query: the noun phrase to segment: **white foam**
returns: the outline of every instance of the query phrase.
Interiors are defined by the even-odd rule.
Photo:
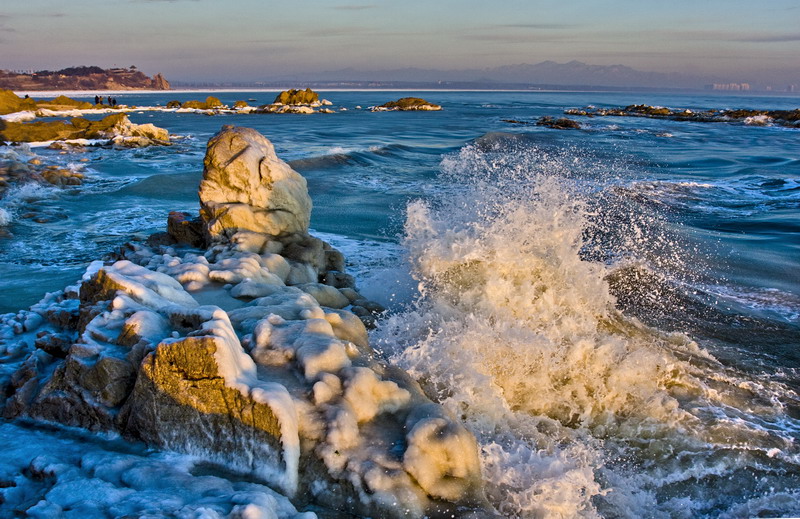
[[[753,392],[766,396],[775,391],[751,380],[742,390],[743,375],[730,371],[685,336],[662,334],[620,314],[605,279],[607,267],[581,259],[583,232],[588,224],[581,195],[558,173],[566,168],[560,158],[552,162],[537,149],[519,164],[501,163],[470,147],[444,162],[446,169],[464,189],[436,200],[435,204],[412,202],[408,208],[405,242],[422,295],[416,309],[389,318],[375,334],[381,347],[423,384],[427,394],[461,417],[479,440],[487,491],[495,507],[508,516],[595,516],[598,503],[615,514],[654,512],[669,514],[681,503],[655,498],[640,506],[635,501],[648,492],[656,495],[675,481],[688,481],[718,471],[731,476],[734,467],[715,468],[715,445],[723,451],[739,446],[765,452],[774,445],[791,445],[787,432],[763,429],[760,416],[782,416],[782,404],[752,406]],[[657,460],[658,469],[642,470],[630,478],[602,464],[619,456]],[[645,453],[630,446],[641,442],[649,446]],[[685,450],[696,454],[686,459],[674,455]]]

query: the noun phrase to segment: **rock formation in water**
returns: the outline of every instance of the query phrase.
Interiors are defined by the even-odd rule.
[[[388,102],[382,105],[372,108],[372,111],[437,111],[443,108],[439,105],[433,104],[421,98],[411,97],[406,97],[394,101]]]
[[[6,418],[26,417],[99,431],[115,431],[132,440],[193,454],[279,488],[300,507],[310,503],[355,514],[377,517],[483,517],[491,515],[482,490],[477,444],[472,435],[440,406],[431,402],[406,373],[378,362],[369,344],[366,328],[354,309],[381,308],[361,297],[345,271],[343,254],[307,232],[311,206],[304,179],[276,157],[271,143],[252,129],[225,127],[209,143],[200,191],[201,219],[173,212],[169,234],[153,235],[148,244],[128,245],[114,261],[92,263],[79,285],[50,295],[29,310],[2,317],[0,345],[4,367],[0,372],[0,405]],[[204,241],[202,249],[180,244],[178,240]]]
[[[576,121],[566,118],[554,118],[550,116],[543,116],[537,120],[536,125],[557,129],[580,129],[581,125]]]
[[[645,105],[631,105],[620,108],[603,108],[589,107],[582,109],[569,109],[564,112],[569,115],[594,117],[599,116],[611,116],[640,117],[699,122],[738,122],[755,126],[776,125],[796,128],[800,127],[800,109],[790,110],[721,109],[714,109],[699,111],[687,109],[672,109],[665,107]]]
[[[180,105],[181,108],[188,109],[211,110],[217,108],[221,108],[225,105],[217,98],[213,96],[208,96],[205,101],[190,100],[185,102]],[[170,103],[166,106],[170,107]]]
[[[144,89],[163,90],[170,90],[170,83],[159,73],[150,78],[135,68],[137,67],[104,69],[95,66],[71,67],[57,71],[39,71],[31,73],[18,73],[6,70],[0,70],[0,88],[15,90],[138,90]]]
[[[0,121],[0,142],[18,143],[23,142],[71,141],[82,139],[89,140],[104,140],[111,144],[127,147],[137,147],[153,145],[170,145],[168,130],[157,127],[150,123],[138,125],[131,122],[125,114],[117,113],[109,115],[98,121],[93,121],[80,117],[73,118],[68,121],[64,120],[44,122],[40,121],[28,122]]]
[[[260,106],[257,111],[260,113],[290,113],[307,114],[319,112],[320,113],[332,113],[333,110],[321,107],[325,106],[329,106],[333,103],[324,99],[320,100],[318,93],[306,88],[305,90],[291,89],[279,93],[272,104]]]

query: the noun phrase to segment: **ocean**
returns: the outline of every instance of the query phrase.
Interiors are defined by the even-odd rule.
[[[84,184],[62,188],[27,185],[11,189],[0,202],[0,267],[0,313],[15,312],[80,279],[89,262],[165,228],[168,211],[198,212],[197,189],[207,140],[226,124],[255,128],[272,141],[279,156],[307,178],[313,204],[311,231],[343,251],[361,292],[391,309],[370,336],[383,361],[406,369],[431,398],[459,417],[478,439],[487,498],[503,517],[733,517],[800,516],[800,129],[726,122],[699,122],[637,117],[570,117],[584,126],[578,130],[557,130],[534,125],[541,116],[561,117],[566,109],[641,104],[691,109],[796,109],[798,97],[636,93],[544,92],[414,92],[444,108],[439,112],[369,112],[366,108],[405,96],[408,92],[320,92],[338,113],[306,115],[252,114],[215,115],[144,111],[129,113],[132,123],[152,123],[180,136],[171,147],[128,149],[93,148],[69,153],[43,148],[0,148],[0,155],[41,159],[85,174]],[[28,425],[37,441],[68,442],[67,458],[93,448],[101,456],[140,449],[114,440]],[[119,104],[150,106],[207,97],[207,92],[118,93]],[[211,92],[228,105],[242,99],[256,105],[272,102],[275,92]],[[19,424],[4,422],[0,432],[5,441],[22,434]],[[29,447],[13,442],[21,460]]]

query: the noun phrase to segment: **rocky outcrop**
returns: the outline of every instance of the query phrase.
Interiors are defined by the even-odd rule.
[[[30,98],[21,98],[13,92],[9,90],[0,89],[0,115],[2,115],[19,112],[36,110],[37,106],[35,101]]]
[[[800,109],[790,110],[769,110],[731,109],[719,110],[715,109],[699,111],[687,109],[672,109],[665,107],[645,105],[630,105],[622,108],[602,108],[590,107],[583,109],[569,109],[564,112],[569,115],[585,116],[589,117],[608,116],[641,117],[667,119],[682,121],[705,122],[736,122],[749,125],[762,126],[773,124],[788,127],[800,127]]]
[[[421,98],[411,97],[406,97],[398,100],[389,102],[371,109],[373,111],[437,111],[443,108],[439,105],[433,104]]]
[[[158,73],[153,76],[151,88],[158,90],[167,90],[171,89],[171,85],[161,73]]]
[[[126,114],[118,113],[109,115],[98,121],[93,121],[79,117],[66,121],[40,122],[19,122],[5,121],[0,124],[0,141],[13,142],[31,142],[64,141],[83,139],[95,139],[104,140],[112,144],[128,147],[136,147],[152,145],[170,145],[168,131],[148,123],[139,125],[130,122]]]
[[[566,118],[554,118],[550,116],[542,116],[536,123],[537,126],[542,126],[551,128],[556,129],[580,129],[581,125],[576,121]]]
[[[57,71],[38,71],[34,73],[17,73],[5,70],[0,70],[0,88],[20,91],[29,90],[137,90],[146,89],[165,90],[170,88],[169,82],[159,73],[150,78],[135,68],[137,67],[104,69],[94,66],[83,66],[79,67],[71,67]]]
[[[297,209],[285,231],[219,226],[212,218],[205,223],[221,231],[208,250],[159,246],[128,245],[114,262],[93,262],[79,285],[51,295],[27,312],[0,317],[3,359],[16,364],[12,374],[0,369],[0,404],[7,419],[22,416],[96,430],[116,431],[128,438],[192,454],[269,483],[303,506],[308,503],[365,516],[395,518],[490,516],[483,494],[477,445],[471,434],[441,407],[431,402],[407,374],[376,361],[363,323],[350,309],[373,306],[354,289],[319,282],[335,279],[344,267],[344,257],[329,245],[307,234],[308,195],[292,170],[275,157],[270,142],[250,129],[227,127],[209,141],[201,196],[204,206],[229,203],[259,209],[280,206]]]
[[[257,131],[246,128],[226,126],[209,141],[199,193],[201,206],[201,215],[207,223],[208,233],[212,240],[222,237],[229,237],[239,231],[250,231],[275,236],[306,232],[310,221],[311,203],[304,178],[276,156],[273,145]]]
[[[333,103],[324,99],[320,100],[318,93],[308,88],[304,90],[292,89],[284,91],[278,94],[272,104],[260,106],[256,112],[259,113],[293,113],[297,114],[326,113],[332,113],[333,110],[320,107],[329,106]]]
[[[187,101],[181,104],[181,108],[188,109],[207,110],[211,110],[217,108],[221,108],[225,105],[217,98],[213,96],[208,96],[205,101],[201,101],[193,100]]]
[[[318,93],[313,91],[309,88],[304,89],[306,90],[292,89],[283,91],[278,94],[272,104],[295,105],[311,105],[320,101]]]
[[[63,95],[61,95],[51,100],[43,100],[35,102],[38,110],[42,108],[54,111],[79,109],[77,110],[86,110],[94,107],[92,103],[75,100]]]

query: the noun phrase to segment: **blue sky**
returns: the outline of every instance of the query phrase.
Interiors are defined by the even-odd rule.
[[[448,69],[481,68],[549,60],[561,62],[576,60],[599,65],[622,64],[642,70],[717,74],[743,80],[763,74],[800,70],[800,1],[766,0],[760,2],[737,0],[497,0],[425,0],[348,2],[344,1],[197,0],[71,0],[5,0],[0,6],[0,69],[56,69],[74,65],[125,66],[136,65],[147,74],[163,73],[171,80],[265,80],[284,75],[345,68],[386,69],[409,67]]]

